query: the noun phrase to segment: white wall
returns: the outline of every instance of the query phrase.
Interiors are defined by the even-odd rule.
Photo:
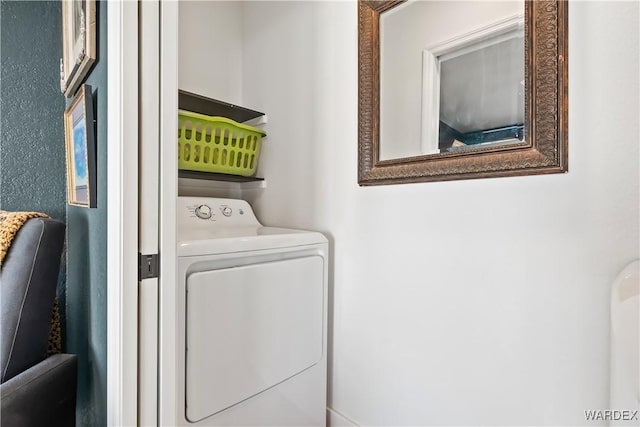
[[[216,99],[242,105],[242,3],[235,1],[183,1],[179,2],[179,77],[179,88]]]
[[[357,182],[357,10],[355,2],[245,2],[243,89],[245,104],[270,114],[260,173],[267,178],[268,187],[253,194],[259,216],[266,224],[320,229],[329,235],[334,256],[331,275],[332,321],[330,355],[330,406],[361,425],[585,425],[584,410],[606,408],[608,396],[609,285],[619,270],[638,255],[639,217],[638,3],[570,2],[570,134],[569,174],[359,188]]]

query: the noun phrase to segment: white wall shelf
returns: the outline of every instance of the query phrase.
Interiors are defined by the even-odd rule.
[[[233,198],[242,198],[243,192],[247,190],[254,190],[266,188],[266,181],[262,178],[237,176],[235,175],[179,170],[178,173],[178,179],[179,195],[184,196],[228,197]]]

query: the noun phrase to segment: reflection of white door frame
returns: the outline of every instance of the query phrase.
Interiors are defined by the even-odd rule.
[[[438,58],[429,50],[423,50],[422,61],[422,109],[421,132],[421,152],[424,154],[431,154],[438,153],[439,147],[439,120],[440,92],[439,88],[440,84],[440,63]]]
[[[440,67],[441,61],[451,59],[519,36],[524,26],[524,14],[517,14],[437,44],[422,51],[422,109],[421,132],[421,149],[423,154],[433,154],[439,152],[439,147],[440,85]]]

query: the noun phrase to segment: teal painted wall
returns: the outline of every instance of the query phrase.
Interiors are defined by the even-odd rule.
[[[23,2],[1,1],[0,9],[0,208],[14,211],[33,210],[44,212],[54,218],[64,221],[66,212],[65,153],[63,119],[65,103],[60,91],[59,78],[59,59],[61,55],[61,41],[51,34],[61,34],[61,4],[57,2]]]
[[[96,124],[97,180],[97,208],[91,209],[68,206],[66,202],[66,191],[63,114],[66,102],[59,89],[59,59],[61,55],[61,3],[57,1],[2,1],[0,5],[0,59],[2,67],[0,82],[0,208],[10,210],[37,210],[47,212],[51,217],[67,221],[66,301],[60,301],[66,308],[66,340],[65,351],[78,355],[78,381],[77,426],[102,426],[106,424],[106,211],[107,64],[106,3],[99,2],[97,8],[98,60],[85,82],[92,86]]]
[[[64,222],[66,217],[65,149],[63,115],[65,104],[59,85],[59,60],[62,48],[60,41],[50,34],[61,34],[61,3],[48,1],[18,2],[1,1],[0,7],[0,209],[12,211],[39,211]],[[62,325],[64,330],[66,314],[65,255],[63,251],[57,292],[60,304]],[[63,346],[66,337],[63,333]]]
[[[68,351],[77,354],[79,370],[78,381],[77,426],[106,426],[106,379],[107,287],[106,264],[107,226],[107,36],[107,23],[106,2],[98,2],[97,9],[98,57],[93,69],[85,81],[92,89],[96,123],[97,207],[92,209],[71,206],[67,206],[67,342]]]

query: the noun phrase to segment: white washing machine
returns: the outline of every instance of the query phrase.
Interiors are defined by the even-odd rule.
[[[177,367],[179,421],[186,426],[324,426],[326,414],[326,351],[328,242],[321,233],[261,226],[248,203],[243,200],[194,197],[178,197],[178,292]]]

